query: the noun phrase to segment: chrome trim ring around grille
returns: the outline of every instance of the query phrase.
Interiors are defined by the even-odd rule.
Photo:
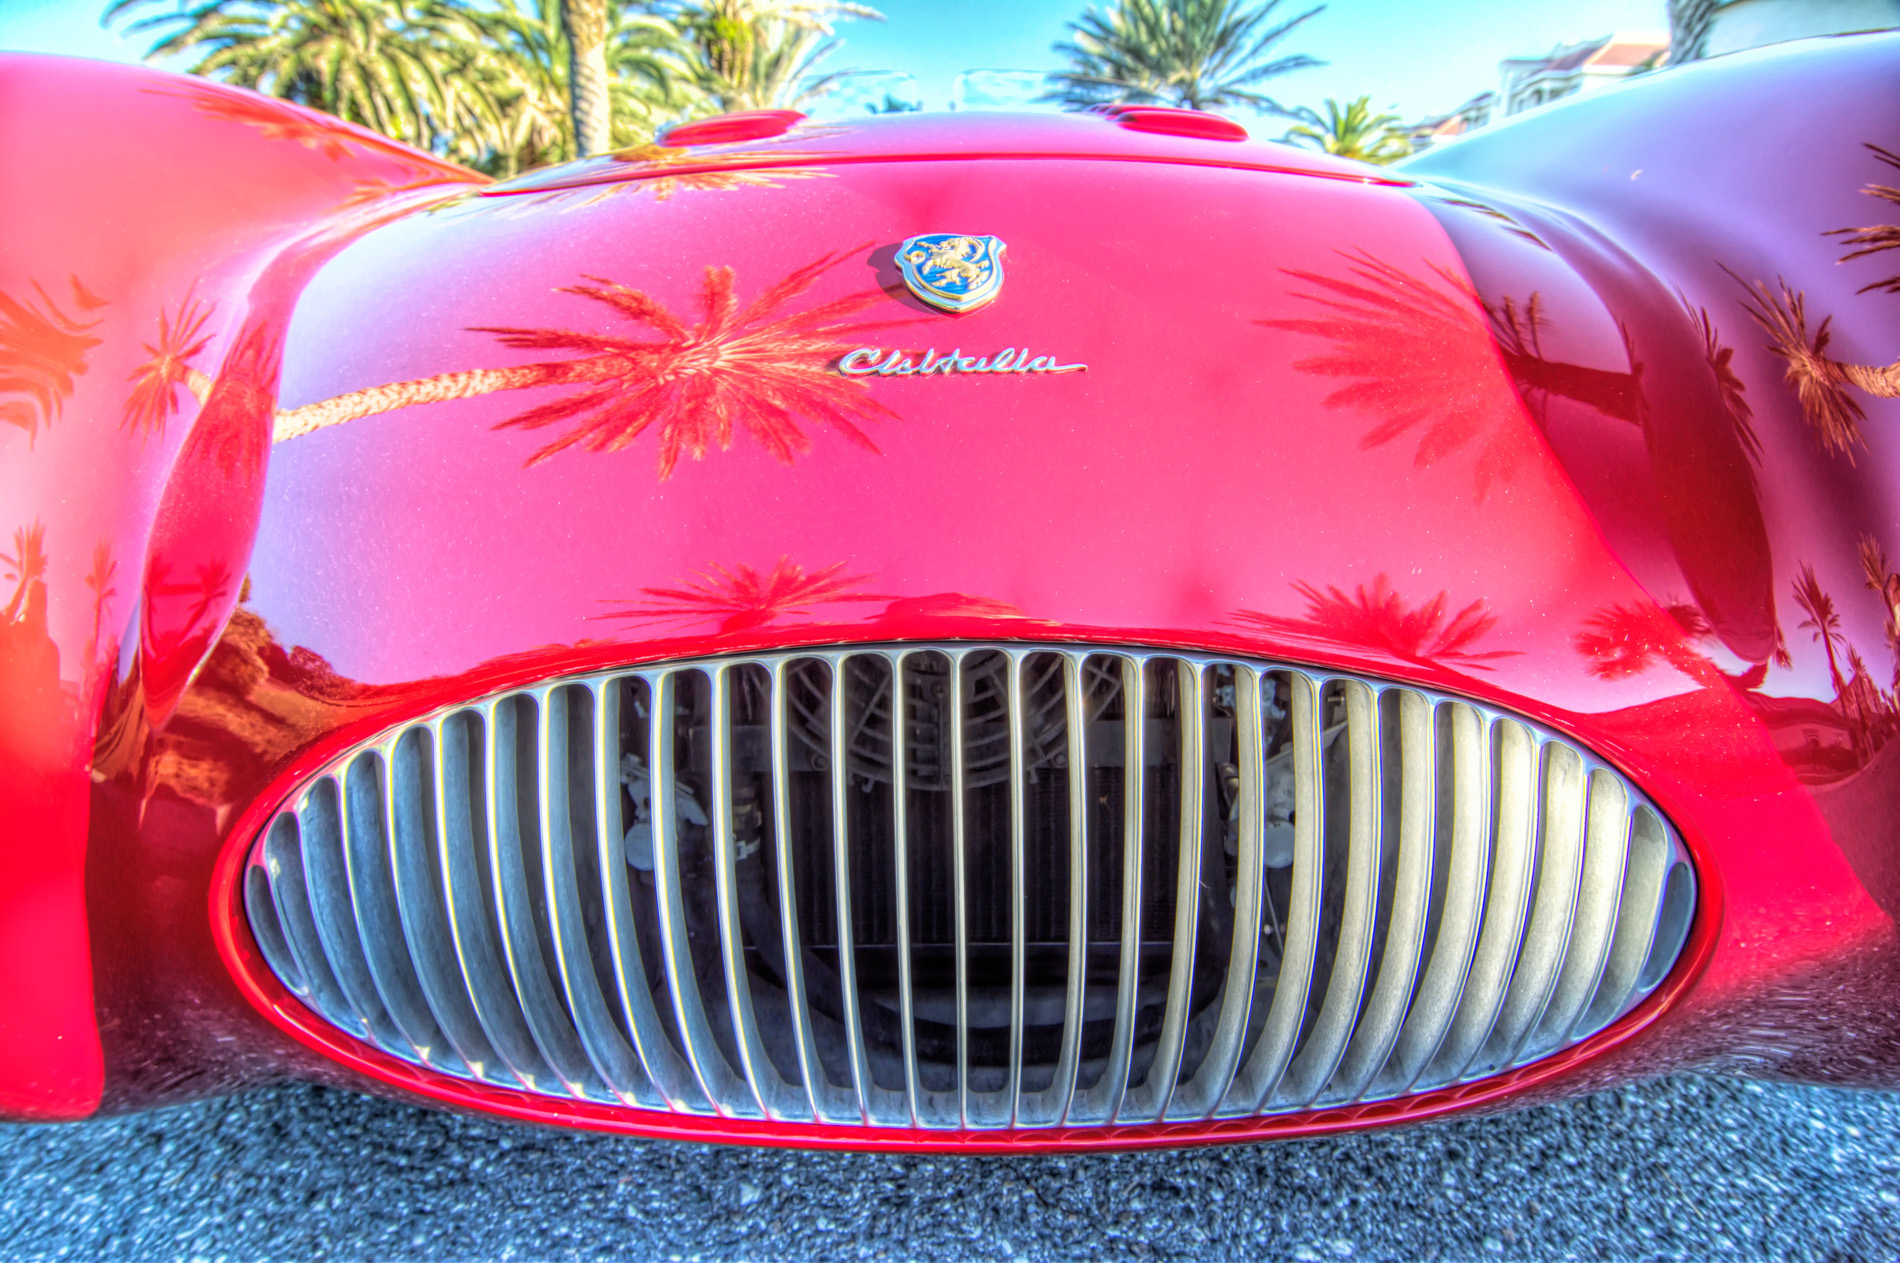
[[[326,1021],[396,1057],[460,1079],[640,1110],[788,1121],[981,1130],[1246,1117],[1407,1095],[1521,1066],[1591,1036],[1650,994],[1677,959],[1695,909],[1695,879],[1682,843],[1640,790],[1580,747],[1516,715],[1406,686],[1249,660],[1148,650],[964,643],[815,649],[667,664],[553,681],[438,712],[348,752],[306,783],[257,838],[244,875],[244,901],[257,942],[276,978]]]

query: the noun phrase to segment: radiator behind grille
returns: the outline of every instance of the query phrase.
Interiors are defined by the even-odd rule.
[[[1527,720],[1411,688],[1254,662],[1142,651],[962,644],[843,649],[682,663],[556,682],[439,713],[352,752],[309,782],[258,838],[245,877],[244,898],[259,947],[281,982],[330,1023],[396,1056],[455,1077],[636,1109],[894,1127],[986,1129],[1238,1117],[1409,1094],[1495,1073],[1576,1043],[1631,1009],[1675,963],[1693,914],[1694,876],[1673,831],[1627,779]]]

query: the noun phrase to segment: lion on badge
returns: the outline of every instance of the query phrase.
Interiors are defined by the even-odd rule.
[[[974,260],[982,253],[982,243],[972,237],[960,236],[937,242],[924,243],[920,249],[911,251],[909,257],[913,264],[934,274],[933,279],[953,279],[972,284],[983,276],[983,268]]]

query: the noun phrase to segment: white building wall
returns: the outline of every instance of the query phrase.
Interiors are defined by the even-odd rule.
[[[1900,0],[1732,0],[1718,9],[1711,20],[1704,56],[1713,56],[1812,36],[1900,27]]]

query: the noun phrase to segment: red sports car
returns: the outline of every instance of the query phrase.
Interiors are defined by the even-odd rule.
[[[0,57],[0,945],[0,1114],[81,1119],[292,1075],[541,1122],[668,1136],[800,1145],[961,1150],[1169,1145],[1339,1130],[1539,1100],[1683,1067],[1900,1087],[1900,364],[1900,35],[1814,41],[1689,67],[1488,130],[1389,170],[1259,141],[1218,116],[1142,106],[1060,116],[909,115],[826,123],[773,111],[679,125],[650,145],[497,183],[317,113],[198,79],[56,58]]]

